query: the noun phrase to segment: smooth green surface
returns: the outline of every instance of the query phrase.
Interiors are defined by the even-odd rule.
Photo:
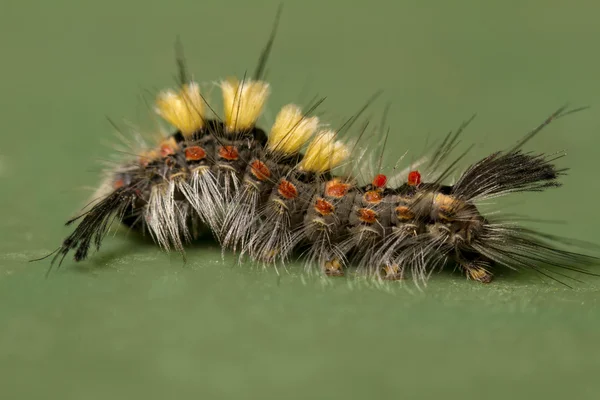
[[[507,274],[488,287],[470,283],[457,274],[437,275],[423,293],[396,284],[377,287],[349,280],[324,281],[302,277],[296,265],[278,279],[275,273],[232,264],[231,256],[223,263],[213,242],[189,250],[189,265],[121,233],[107,239],[101,252],[79,266],[69,261],[45,280],[46,264],[25,262],[53,250],[68,232],[61,224],[84,203],[115,140],[105,116],[138,124],[149,132],[152,126],[144,99],[149,91],[173,84],[173,38],[181,34],[191,69],[199,81],[212,81],[252,69],[272,23],[277,2],[133,1],[4,1],[0,13],[0,120],[2,124],[0,150],[0,397],[4,399],[327,398],[549,398],[596,399],[600,396],[600,338],[599,279],[584,278],[572,291],[531,274]],[[566,149],[569,155],[559,163],[572,169],[563,188],[542,194],[516,196],[501,205],[534,218],[563,220],[567,223],[541,225],[546,232],[598,242],[598,150],[600,143],[600,64],[598,16],[600,9],[594,1],[352,1],[287,1],[269,72],[274,91],[269,108],[272,115],[281,104],[326,94],[326,110],[335,117],[351,114],[377,89],[385,89],[384,99],[373,107],[378,114],[387,100],[393,103],[387,159],[391,164],[407,150],[422,152],[428,134],[437,137],[477,111],[478,116],[465,135],[465,144],[480,143],[470,161],[512,143],[567,100],[593,109],[556,122],[527,147],[548,152]]]

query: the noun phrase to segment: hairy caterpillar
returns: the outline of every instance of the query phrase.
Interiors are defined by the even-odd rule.
[[[469,279],[490,283],[495,266],[534,269],[546,276],[554,266],[586,274],[585,267],[596,264],[597,258],[562,250],[557,245],[561,239],[482,215],[476,205],[481,201],[517,192],[540,191],[560,185],[559,178],[566,171],[556,167],[553,162],[560,156],[523,152],[522,147],[552,121],[575,111],[560,108],[514,146],[486,157],[466,169],[453,185],[446,183],[463,155],[452,156],[461,133],[469,121],[443,139],[421,170],[409,170],[402,184],[392,185],[394,180],[377,170],[365,185],[350,171],[338,174],[361,150],[338,140],[338,131],[355,126],[361,116],[360,111],[341,129],[328,129],[312,113],[320,101],[304,110],[293,104],[282,107],[268,132],[256,125],[270,91],[270,85],[264,81],[264,67],[273,43],[275,28],[251,78],[226,80],[220,83],[223,101],[223,115],[213,112],[212,103],[201,94],[200,86],[189,78],[183,60],[179,58],[179,89],[162,92],[156,100],[157,113],[177,130],[171,135],[110,172],[84,213],[68,222],[77,226],[54,253],[53,263],[62,261],[72,250],[76,261],[85,260],[92,245],[98,249],[112,223],[118,221],[137,231],[149,234],[162,249],[183,252],[185,244],[198,236],[203,226],[208,227],[223,247],[265,264],[285,263],[299,250],[309,267],[321,269],[327,275],[340,276],[351,264],[368,275],[388,280],[401,279],[409,275],[424,281],[432,272],[453,262],[463,270]]]

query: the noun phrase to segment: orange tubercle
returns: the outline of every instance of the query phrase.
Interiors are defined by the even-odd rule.
[[[251,163],[251,172],[254,177],[260,181],[263,181],[268,179],[271,175],[270,169],[266,166],[267,165],[259,160],[256,160]]]
[[[288,199],[293,199],[297,197],[298,196],[298,192],[295,186],[290,182],[284,179],[282,179],[279,184],[278,187],[278,192],[283,198]]]
[[[174,154],[174,150],[167,144],[163,144],[162,146],[161,144],[160,151],[161,157],[166,157],[170,155]]]
[[[226,146],[220,146],[218,152],[220,158],[230,161],[234,161],[238,159],[239,157],[239,153],[236,147],[234,146],[228,145]]]
[[[124,186],[124,182],[123,179],[118,179],[113,183],[113,187],[114,189],[118,189]]]
[[[348,192],[350,188],[350,185],[342,182],[338,179],[334,179],[325,183],[325,195],[329,197],[337,198],[341,198],[345,196]]]
[[[397,219],[401,221],[407,221],[412,219],[416,216],[415,215],[410,209],[408,206],[399,206],[395,208]]]
[[[327,201],[322,198],[318,198],[315,203],[314,208],[318,213],[324,216],[329,215],[333,213],[335,209],[333,205],[329,202]]]
[[[206,157],[206,153],[202,147],[198,146],[190,146],[185,149],[185,157],[187,161],[198,161],[203,159]]]
[[[176,149],[177,150],[178,146],[174,138],[171,137],[162,141],[159,148],[159,153],[162,158],[175,154]]]
[[[364,194],[363,198],[365,202],[373,204],[377,204],[381,202],[383,198],[381,191],[375,190],[371,190],[373,191],[368,191]]]
[[[371,224],[377,221],[378,215],[374,210],[367,208],[361,208],[357,210],[357,215],[360,221],[370,224]]]

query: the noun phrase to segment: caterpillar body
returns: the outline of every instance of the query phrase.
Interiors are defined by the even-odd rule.
[[[330,276],[342,276],[350,266],[379,279],[396,280],[409,276],[424,282],[432,272],[454,262],[471,280],[489,283],[496,267],[533,269],[546,276],[562,275],[557,268],[591,274],[586,268],[598,263],[595,257],[559,249],[561,239],[505,221],[484,216],[478,209],[479,202],[513,193],[539,191],[560,186],[559,178],[566,172],[553,164],[560,155],[537,154],[523,151],[522,146],[552,121],[577,110],[558,109],[512,148],[491,154],[464,170],[454,184],[446,183],[462,156],[449,159],[468,120],[455,132],[448,134],[434,150],[421,170],[409,169],[400,183],[377,170],[363,185],[353,172],[338,173],[360,151],[338,139],[338,132],[323,125],[312,113],[319,102],[305,112],[298,105],[288,104],[281,109],[268,133],[256,124],[270,92],[270,85],[263,80],[264,67],[273,42],[274,29],[253,78],[222,80],[223,113],[219,117],[210,103],[201,93],[200,86],[190,79],[180,57],[180,88],[159,93],[156,102],[156,112],[175,129],[174,133],[108,172],[106,178],[86,211],[66,224],[78,224],[54,254],[52,265],[73,250],[75,262],[85,260],[91,247],[98,248],[115,219],[133,230],[149,234],[160,247],[184,253],[184,246],[208,227],[222,246],[258,262],[275,265],[286,262],[299,251],[310,268],[316,268]],[[345,129],[358,121],[360,112],[349,120]]]

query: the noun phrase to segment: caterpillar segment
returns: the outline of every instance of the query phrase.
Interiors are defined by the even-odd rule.
[[[289,214],[289,208],[283,213],[281,207],[298,195],[296,186],[289,180],[284,178],[293,172],[294,167],[300,159],[299,151],[315,132],[318,126],[318,118],[305,115],[298,106],[291,104],[283,107],[277,116],[264,147],[251,158],[244,173],[242,187],[224,216],[224,222],[220,230],[220,235],[224,248],[230,248],[235,250],[247,249],[241,253],[249,252],[255,255],[261,254],[262,241],[254,237],[250,246],[251,233],[260,230],[262,219],[272,216],[279,220],[287,218]],[[269,249],[266,253],[262,254],[262,258],[267,260],[272,259],[282,253],[277,249]],[[287,226],[287,221],[281,221],[278,227]],[[259,207],[269,203],[272,207]]]

